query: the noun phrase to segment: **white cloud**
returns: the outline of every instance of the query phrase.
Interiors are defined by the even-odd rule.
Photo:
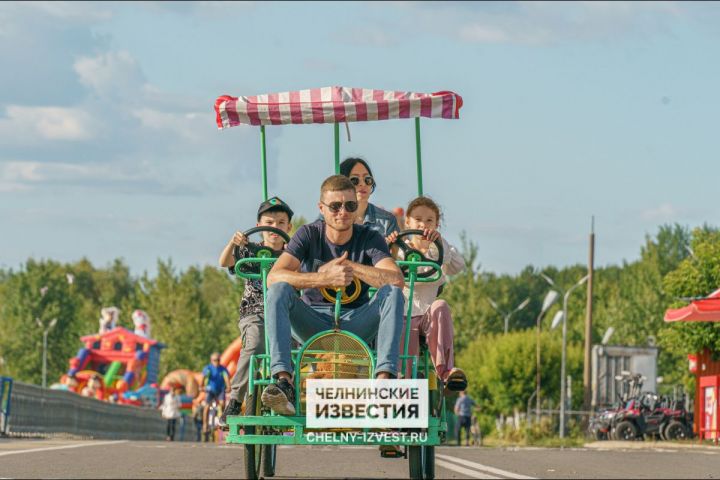
[[[259,2],[251,1],[220,1],[211,0],[207,1],[196,1],[166,2],[168,1],[138,2],[142,7],[155,12],[177,14],[197,15],[207,17],[221,15],[246,14],[257,6]]]
[[[93,24],[99,21],[107,20],[112,17],[111,11],[104,8],[102,4],[87,2],[59,1],[28,1],[26,2],[2,2],[0,5],[0,17],[6,18],[23,16],[42,17],[48,17],[68,23],[82,23]]]
[[[110,190],[115,192],[166,195],[198,195],[222,190],[222,179],[238,174],[238,168],[231,155],[220,154],[214,169],[206,169],[198,160],[206,157],[208,151],[233,152],[237,146],[237,137],[218,137],[209,100],[169,92],[147,83],[139,63],[130,53],[122,51],[109,51],[93,56],[80,56],[73,61],[73,69],[86,94],[71,107],[13,105],[7,108],[5,117],[0,116],[0,143],[15,147],[25,161],[19,162],[7,157],[9,152],[0,152],[0,192],[51,188],[82,188]],[[70,141],[83,142],[75,147]]]
[[[102,9],[101,4],[86,2],[56,1],[39,1],[37,2],[24,2],[25,6],[33,8],[44,14],[66,21],[75,21],[93,23],[102,20],[106,20],[112,18],[112,13],[108,10]]]
[[[371,25],[367,24],[337,33],[335,37],[337,40],[347,44],[376,47],[389,47],[398,43],[398,39],[392,34],[392,29],[382,25],[375,24]]]
[[[17,161],[19,160],[0,162],[0,192],[28,191],[53,187],[67,187],[106,191],[141,193],[151,193],[164,195],[183,194],[197,194],[205,185],[201,182],[196,182],[200,186],[196,188],[187,181],[183,183],[161,175],[158,166],[145,161],[124,159],[126,161],[107,164],[81,164],[61,162]]]
[[[687,7],[677,2],[549,2],[522,1],[516,2],[409,2],[403,5],[409,22],[402,27],[406,33],[421,31],[457,38],[466,43],[544,45],[566,41],[611,40],[631,35],[650,35],[669,32],[677,20],[688,13]],[[387,31],[398,31],[397,26]]]
[[[666,221],[675,219],[681,212],[680,210],[669,203],[664,203],[656,207],[644,210],[641,215],[644,220],[653,221]]]
[[[76,60],[73,66],[82,84],[90,88],[100,95],[114,97],[122,96],[131,101],[133,95],[140,93],[146,82],[137,61],[126,51],[102,53],[94,57],[81,57]]]
[[[0,118],[0,139],[7,145],[32,143],[41,140],[82,141],[87,140],[93,137],[97,124],[91,115],[86,111],[80,108],[54,107],[49,106],[43,107],[34,107],[11,105],[6,108],[6,118]]]
[[[131,114],[140,121],[141,127],[148,129],[163,131],[170,133],[186,142],[200,142],[204,139],[207,139],[207,131],[210,127],[208,120],[208,114],[203,112],[186,112],[176,113],[150,108],[134,109]]]
[[[7,185],[12,184],[24,186],[29,186],[33,184],[46,183],[74,182],[91,179],[116,180],[129,180],[137,178],[104,165],[86,165],[63,163],[46,163],[31,161],[9,161],[0,163],[0,183]]]

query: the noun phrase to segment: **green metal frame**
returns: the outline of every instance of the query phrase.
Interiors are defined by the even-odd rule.
[[[423,196],[423,190],[422,158],[421,145],[420,118],[416,116],[415,123],[416,163],[417,180],[418,192],[418,196]],[[267,159],[265,126],[261,125],[260,129],[261,145],[261,163],[263,196],[263,200],[268,200],[267,175]],[[333,123],[334,133],[334,158],[335,174],[340,174],[340,142],[339,123]]]
[[[226,443],[251,444],[324,445],[338,444],[343,445],[420,445],[431,446],[440,445],[443,437],[447,431],[445,419],[446,402],[441,401],[438,416],[429,416],[428,427],[424,438],[385,441],[379,438],[367,441],[362,437],[341,434],[349,429],[338,430],[335,436],[309,439],[304,416],[283,416],[270,412],[264,415],[228,417],[229,433],[226,439]],[[409,361],[411,368],[411,378],[418,378],[418,369],[422,370],[425,378],[434,379],[434,370],[426,349],[421,361],[415,356],[407,355],[411,331],[412,303],[409,302],[406,314],[404,346],[400,358],[402,365],[401,372],[405,372]],[[405,279],[409,284],[409,298],[413,296],[415,283],[425,283],[437,281],[441,274],[440,265],[430,261],[404,260],[397,261],[397,265],[407,267],[408,271]],[[236,275],[246,279],[262,279],[264,306],[267,310],[267,275],[276,258],[245,258],[238,261],[235,266]],[[300,391],[300,373],[302,356],[307,352],[307,347],[317,339],[325,335],[338,333],[341,308],[341,291],[337,291],[335,306],[335,319],[336,329],[319,332],[303,343],[301,348],[292,352],[294,359],[294,385],[296,393]],[[255,387],[261,385],[269,385],[272,381],[269,370],[270,356],[266,353],[252,355],[249,368],[249,380],[248,391],[254,391]],[[360,343],[365,350],[371,362],[371,375],[373,378],[376,365],[376,355],[362,338],[350,332],[342,331],[343,334]],[[266,427],[279,430],[273,433],[247,435],[239,433],[242,427],[254,425]],[[247,264],[260,264],[261,274],[241,272],[239,267]],[[426,278],[417,278],[417,270],[421,267],[430,267],[435,269],[435,274]],[[300,411],[300,396],[296,395],[295,410]],[[269,339],[265,336],[265,352],[269,352]],[[430,384],[430,391],[437,390],[437,381],[434,386]],[[260,380],[255,378],[258,371],[262,371]],[[333,432],[332,428],[320,432]],[[361,431],[372,432],[370,428]],[[431,405],[434,400],[430,396]],[[289,435],[282,431],[288,431]]]
[[[411,377],[416,379],[420,370],[429,381],[431,408],[436,400],[439,406],[438,416],[433,416],[431,411],[425,438],[413,441],[408,439],[364,441],[351,436],[349,432],[371,432],[377,430],[367,429],[307,430],[305,416],[283,416],[270,412],[262,415],[248,416],[228,416],[228,423],[230,431],[226,439],[227,443],[249,444],[302,445],[406,445],[429,446],[440,445],[447,431],[446,406],[442,392],[438,390],[438,384],[428,351],[424,348],[421,357],[407,355],[411,331],[412,302],[408,302],[405,323],[405,334],[401,356],[403,374],[410,361]],[[267,276],[277,258],[246,258],[238,261],[235,266],[236,275],[245,279],[262,280],[264,310],[267,311]],[[413,297],[415,284],[437,281],[441,276],[440,266],[434,262],[407,259],[395,262],[400,266],[407,266],[408,270],[405,280],[409,285],[409,298]],[[249,391],[254,391],[255,387],[271,384],[269,346],[269,340],[265,334],[265,354],[252,355],[249,368]],[[334,313],[336,330],[321,331],[306,341],[300,349],[291,351],[295,361],[294,374],[295,389],[299,392],[300,361],[307,348],[315,339],[330,333],[338,333],[341,313],[341,301],[342,292],[337,290]],[[418,195],[423,196],[423,186],[420,119],[415,117],[416,164]],[[264,125],[260,127],[261,139],[261,151],[263,199],[268,200],[266,134]],[[334,160],[335,174],[340,174],[340,144],[339,123],[334,123]],[[376,364],[376,356],[363,339],[349,332],[341,332],[359,342],[365,349],[371,361],[371,370],[373,377]],[[271,429],[271,433],[246,435],[239,432],[243,426],[261,426]],[[261,274],[240,272],[240,267],[247,264],[260,264]],[[416,271],[421,267],[433,267],[436,273],[429,278],[419,278]],[[333,438],[323,437],[309,441],[308,433],[324,434],[335,431]],[[296,399],[296,411],[300,411],[300,395]],[[255,378],[258,372],[261,378]]]
[[[417,174],[418,192],[418,196],[423,196],[423,187],[422,164],[421,146],[420,123],[420,118],[416,116],[415,121],[415,126],[416,148],[416,168]]]
[[[409,289],[408,298],[413,299],[414,287],[416,282],[423,283],[427,283],[439,280],[441,273],[440,266],[434,262],[424,261],[405,260],[396,262],[400,267],[404,266],[408,267],[408,273],[405,280],[409,285]],[[407,307],[403,355],[406,355],[409,349],[409,344],[411,332],[412,303],[410,300]],[[435,269],[435,275],[425,278],[421,278],[417,277],[417,269],[420,267],[431,267]],[[405,372],[406,368],[406,361],[403,359],[401,372]]]
[[[265,202],[268,198],[267,177],[267,163],[266,144],[266,140],[265,127],[263,124],[260,129],[261,135],[261,149],[262,175],[263,195],[263,199]]]
[[[340,174],[340,145],[339,124],[334,122],[334,151],[335,171],[335,175]]]

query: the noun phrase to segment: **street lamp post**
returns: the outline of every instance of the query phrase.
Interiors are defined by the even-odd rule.
[[[550,290],[546,295],[544,299],[541,311],[538,316],[536,322],[536,389],[535,393],[536,401],[536,421],[538,421],[539,423],[541,402],[540,398],[541,378],[541,368],[540,345],[540,331],[541,321],[544,315],[556,301],[559,297],[558,291]]]
[[[560,438],[565,438],[565,423],[566,399],[566,379],[565,375],[566,369],[566,353],[567,321],[567,309],[568,299],[571,292],[585,283],[588,279],[590,275],[586,275],[574,285],[567,290],[564,294],[563,303],[563,309],[561,314],[556,316],[553,322],[553,328],[557,325],[557,321],[562,317],[562,336],[561,371],[560,404],[560,421],[559,432]],[[541,273],[544,279],[554,286],[552,279]]]
[[[49,331],[55,326],[57,322],[57,318],[53,318],[49,323],[46,329],[43,324],[38,317],[36,318],[36,322],[43,331],[43,352],[42,363],[43,361],[42,370],[42,387],[46,389],[47,363],[47,339]]]
[[[524,300],[513,310],[509,312],[505,312],[501,311],[496,302],[494,302],[491,298],[487,297],[490,304],[499,314],[503,316],[504,320],[504,334],[508,333],[509,324],[509,320],[511,315],[523,309],[528,305],[530,301],[529,297]]]

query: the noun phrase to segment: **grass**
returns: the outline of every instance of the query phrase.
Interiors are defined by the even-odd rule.
[[[562,439],[556,436],[554,437],[528,438],[521,439],[501,438],[492,436],[484,439],[483,446],[490,447],[534,446],[536,447],[557,448],[582,447],[585,442],[585,437],[567,437]]]

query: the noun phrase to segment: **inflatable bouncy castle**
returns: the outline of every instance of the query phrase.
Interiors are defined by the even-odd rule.
[[[59,383],[53,384],[50,388],[70,391],[97,399],[120,403],[156,407],[166,392],[175,387],[182,387],[181,408],[184,414],[190,415],[193,407],[203,401],[205,396],[202,373],[184,369],[172,370],[159,383],[158,376],[161,350],[167,346],[150,337],[150,317],[144,310],[135,310],[131,315],[135,331],[116,326],[120,311],[115,307],[106,307],[101,310],[98,334],[80,337],[84,345],[69,362],[69,370],[61,378]],[[228,369],[231,378],[235,374],[242,341],[238,336],[222,353],[220,363]]]
[[[160,353],[165,345],[157,341],[138,334],[123,327],[116,327],[108,332],[80,337],[85,346],[79,350],[76,356],[70,359],[68,373],[61,378],[60,385],[52,388],[60,388],[104,400],[128,404],[156,406],[159,400],[157,388]]]

